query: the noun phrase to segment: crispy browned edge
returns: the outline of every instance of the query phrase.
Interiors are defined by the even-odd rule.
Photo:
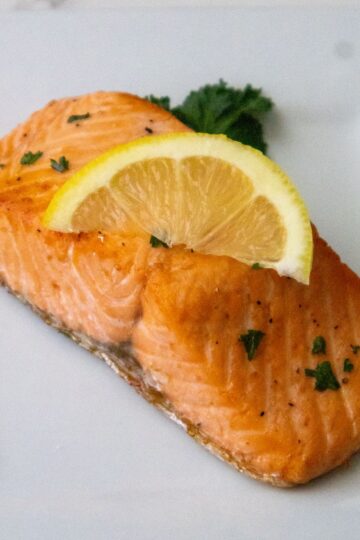
[[[143,369],[131,352],[131,343],[122,343],[117,346],[110,346],[99,342],[80,332],[74,332],[65,326],[53,316],[40,309],[28,302],[24,296],[13,290],[5,283],[0,283],[10,293],[16,297],[24,304],[29,306],[44,322],[70,338],[76,343],[106,362],[113,370],[136,390],[146,400],[164,413],[168,417],[182,427],[189,435],[213,454],[236,469],[254,478],[271,484],[277,487],[291,487],[296,485],[285,481],[277,475],[260,475],[244,460],[235,459],[227,450],[217,444],[196,426],[177,412],[171,403],[162,392],[157,389],[155,383],[151,384],[150,377],[146,377]]]

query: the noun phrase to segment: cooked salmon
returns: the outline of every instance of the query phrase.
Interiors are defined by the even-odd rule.
[[[105,360],[146,398],[164,411],[211,451],[240,470],[280,487],[304,483],[342,464],[360,448],[360,305],[360,280],[314,231],[314,261],[309,287],[279,276],[273,270],[255,269],[229,258],[201,255],[176,247],[170,249],[152,248],[147,237],[140,233],[117,234],[98,231],[94,233],[64,234],[42,229],[40,218],[57,188],[85,163],[117,144],[147,135],[189,130],[169,113],[144,100],[128,94],[100,92],[76,98],[53,101],[0,141],[0,277],[5,286],[27,303],[47,321]],[[262,332],[262,338],[251,361],[241,336],[254,329]],[[330,362],[333,385],[318,387],[318,367],[326,361]],[[70,168],[62,172],[52,169],[50,160],[66,156]],[[21,164],[22,157],[29,152],[42,152],[33,164]],[[312,351],[314,341],[320,335],[327,347],[316,354]]]

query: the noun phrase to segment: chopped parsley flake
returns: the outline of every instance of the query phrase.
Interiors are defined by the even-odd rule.
[[[315,389],[321,392],[328,389],[333,390],[337,390],[341,387],[333,372],[331,365],[329,361],[324,361],[317,365],[316,369],[311,369],[305,368],[305,374],[306,376],[315,378]]]
[[[314,339],[312,349],[312,354],[325,354],[326,352],[326,342],[323,336],[318,336]]]
[[[259,345],[262,339],[266,335],[262,331],[250,329],[246,334],[240,336],[239,339],[243,344],[246,352],[248,360],[252,360]]]
[[[35,153],[33,153],[30,151],[23,155],[20,161],[21,164],[24,165],[31,165],[35,163],[43,154],[43,152],[39,151]]]
[[[69,169],[69,162],[66,158],[65,156],[61,156],[57,162],[55,159],[50,159],[51,167],[58,172],[62,173],[63,172]]]
[[[84,114],[75,115],[75,114],[68,117],[67,122],[68,123],[73,123],[79,121],[88,119],[91,116],[89,112],[88,112]]]
[[[357,355],[357,354],[360,349],[360,345],[351,345],[351,346],[353,353]]]
[[[346,358],[345,360],[344,358],[344,363],[343,368],[344,372],[352,372],[354,367],[354,364],[348,359],[350,358]]]
[[[151,246],[155,248],[160,247],[169,248],[169,246],[167,244],[156,237],[152,235],[151,234],[150,241]]]
[[[257,270],[261,269],[264,267],[259,263],[257,262],[252,265],[252,269]]]

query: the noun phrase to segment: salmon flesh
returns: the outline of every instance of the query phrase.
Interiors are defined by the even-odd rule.
[[[171,249],[152,249],[148,237],[131,234],[103,232],[66,234],[45,230],[41,225],[41,217],[57,188],[87,162],[114,146],[147,135],[189,130],[168,112],[136,96],[112,92],[98,92],[77,98],[52,101],[0,141],[0,279],[7,288],[28,304],[48,322],[103,359],[150,401],[183,426],[189,434],[225,461],[256,478],[282,487],[304,483],[346,462],[360,448],[360,346],[360,280],[314,231],[314,261],[309,287],[279,276],[272,270],[256,270],[230,258],[203,255],[175,247]],[[339,388],[316,389],[316,367],[328,360]],[[257,329],[264,333],[253,360],[249,361],[241,337],[250,329]],[[50,159],[57,159],[66,155],[70,168],[61,173],[50,166]],[[326,341],[326,354],[312,354],[313,341],[319,335]],[[22,157],[29,152],[43,152],[33,164],[21,164]],[[345,359],[353,365],[352,371],[344,371]]]

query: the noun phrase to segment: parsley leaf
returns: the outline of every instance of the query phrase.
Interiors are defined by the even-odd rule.
[[[267,145],[264,140],[263,129],[261,122],[256,118],[248,114],[242,114],[236,124],[227,130],[227,135],[232,139],[242,142],[242,143],[253,147],[258,149],[265,154],[267,149]]]
[[[170,111],[170,98],[165,96],[159,97],[155,97],[155,96],[151,94],[151,95],[145,97],[145,99],[146,99],[152,103],[155,104],[164,109]]]
[[[91,116],[89,112],[88,112],[84,114],[74,115],[69,116],[67,120],[67,123],[73,123],[79,121],[88,119]]]
[[[156,237],[152,235],[151,234],[150,241],[151,246],[155,248],[160,247],[169,248],[169,246],[167,244]]]
[[[344,363],[343,368],[344,372],[352,372],[354,367],[354,364],[348,359],[350,358],[346,358],[345,360],[344,358]]]
[[[314,339],[312,349],[312,354],[325,354],[326,352],[326,342],[323,336],[318,336]]]
[[[316,379],[315,384],[315,389],[319,391],[324,391],[328,389],[333,390],[337,390],[341,387],[333,372],[331,365],[329,361],[324,361],[317,365],[316,369],[305,369],[305,375],[309,377],[313,377]]]
[[[43,154],[43,152],[39,151],[35,153],[33,153],[30,151],[23,155],[20,161],[21,164],[24,165],[31,165],[35,163]]]
[[[248,360],[252,360],[259,345],[262,339],[266,335],[262,331],[256,330],[250,329],[252,330],[248,330],[247,334],[241,335],[238,339],[243,343],[247,356]]]
[[[58,172],[62,173],[63,172],[69,169],[69,162],[66,158],[65,156],[61,156],[57,162],[55,159],[50,159],[51,167]]]
[[[230,86],[221,79],[218,83],[204,86],[195,91],[190,92],[181,105],[171,108],[170,98],[166,97],[157,98],[152,95],[147,97],[148,100],[168,110],[180,120],[195,131],[214,134],[224,134],[233,139],[252,146],[265,153],[267,146],[264,140],[263,129],[258,117],[270,111],[273,105],[270,99],[262,95],[262,90],[248,85],[243,89],[238,89]]]
[[[357,355],[357,354],[360,349],[360,345],[351,345],[352,350],[355,355]]]

